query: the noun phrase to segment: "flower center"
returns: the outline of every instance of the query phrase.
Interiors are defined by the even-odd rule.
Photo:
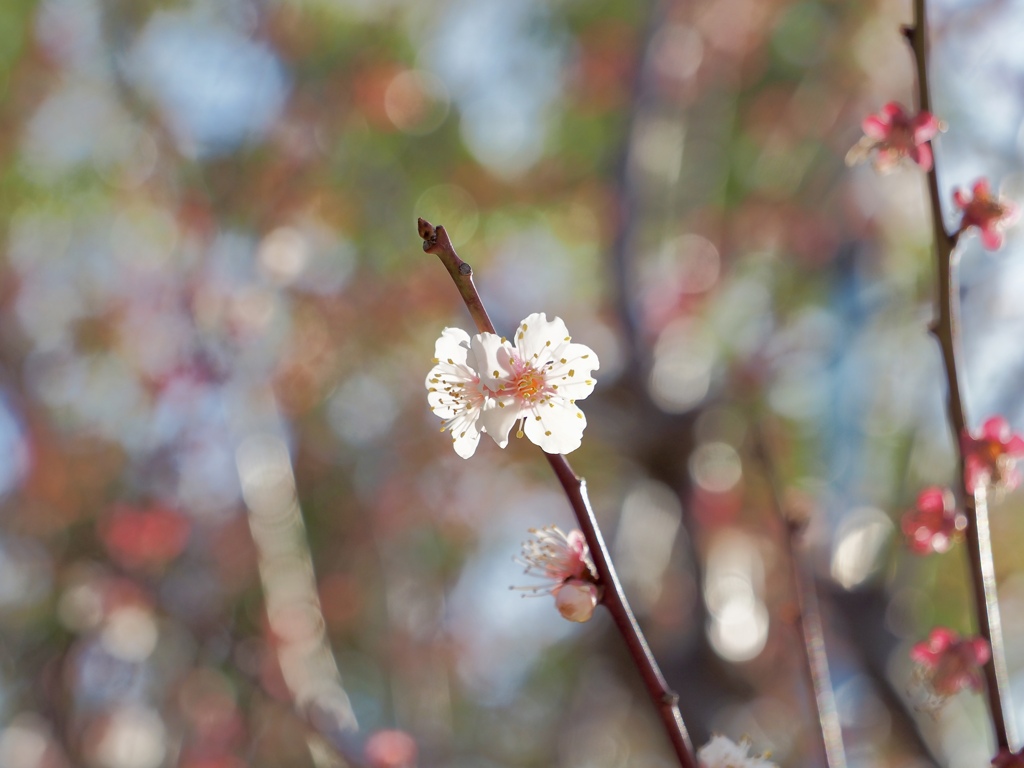
[[[518,398],[526,402],[533,403],[548,393],[548,385],[543,371],[536,368],[530,363],[517,359],[512,364],[512,385]]]

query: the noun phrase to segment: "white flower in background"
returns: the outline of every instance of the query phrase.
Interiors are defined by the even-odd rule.
[[[472,341],[466,332],[457,328],[445,328],[435,345],[435,365],[427,376],[428,403],[435,414],[444,420],[441,431],[448,430],[452,436],[453,447],[459,456],[467,459],[474,454],[484,428],[480,422],[485,410],[496,405],[480,382],[480,377],[470,360],[480,350],[473,348],[479,336]]]
[[[544,313],[534,313],[519,325],[514,343],[491,333],[481,333],[471,338],[461,329],[445,328],[435,346],[435,365],[427,376],[426,384],[431,411],[444,420],[442,431],[450,431],[456,453],[466,459],[474,454],[482,433],[487,432],[501,448],[505,448],[512,425],[522,420],[519,436],[525,435],[548,453],[568,453],[579,447],[587,421],[575,402],[588,396],[596,385],[590,373],[599,367],[598,357],[588,346],[572,343],[563,320],[548,321]]]
[[[778,768],[775,764],[761,757],[749,756],[750,744],[748,739],[742,739],[738,745],[723,735],[714,735],[709,742],[698,750],[697,757],[701,768]]]
[[[480,381],[493,395],[499,407],[488,414],[487,430],[500,446],[506,446],[508,433],[514,423],[523,420],[518,435],[523,434],[549,454],[569,453],[579,447],[586,424],[585,416],[575,403],[589,395],[596,384],[590,374],[600,366],[597,356],[590,347],[572,342],[564,322],[558,316],[549,322],[544,313],[534,313],[523,320],[515,334],[514,343],[489,333],[478,336],[484,359],[480,361]]]

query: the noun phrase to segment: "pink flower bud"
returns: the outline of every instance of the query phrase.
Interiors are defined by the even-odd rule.
[[[568,620],[581,623],[590,620],[598,601],[599,593],[596,585],[589,582],[573,579],[565,583],[556,589],[554,593],[556,607],[561,615]]]

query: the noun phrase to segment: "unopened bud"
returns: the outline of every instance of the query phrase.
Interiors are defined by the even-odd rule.
[[[555,604],[560,614],[568,620],[581,623],[590,620],[597,604],[599,595],[597,586],[593,583],[576,579],[568,581],[559,588],[555,594]]]

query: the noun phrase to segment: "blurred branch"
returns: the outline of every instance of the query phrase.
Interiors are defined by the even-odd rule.
[[[633,284],[634,237],[637,229],[640,205],[637,176],[635,172],[631,173],[630,158],[636,150],[637,129],[641,114],[650,100],[650,81],[649,68],[651,43],[665,16],[664,2],[655,0],[652,4],[643,41],[638,46],[633,80],[630,90],[632,98],[626,118],[624,137],[614,171],[613,188],[615,192],[614,227],[613,241],[611,247],[612,285],[615,291],[621,325],[629,341],[626,350],[631,359],[627,369],[639,368],[640,361],[649,355],[649,350],[643,348],[642,333],[636,310],[631,299]]]
[[[785,544],[798,611],[797,620],[805,651],[804,660],[819,723],[823,750],[828,768],[845,768],[847,763],[840,721],[826,653],[820,609],[812,573],[797,550],[807,521],[798,519],[787,510],[780,483],[780,479],[759,420],[755,419],[753,423],[753,449],[769,489],[769,498],[774,511],[785,527]]]
[[[962,440],[968,428],[959,382],[957,362],[959,331],[958,243],[960,231],[950,233],[945,229],[937,177],[937,162],[933,163],[927,175],[933,227],[938,286],[937,297],[938,316],[929,329],[940,345],[948,387],[947,413],[958,457],[957,494],[962,501],[968,518],[967,539],[973,590],[979,633],[991,646],[991,658],[984,668],[989,709],[999,749],[1010,749],[1011,737],[1012,704],[1008,694],[1009,685],[988,522],[987,502],[984,487],[976,494],[967,490]],[[918,78],[919,109],[932,112],[927,70],[928,42],[925,0],[913,0],[914,23],[902,30],[913,52]]]
[[[692,746],[678,706],[678,695],[670,689],[655,659],[630,607],[615,569],[595,515],[586,494],[585,481],[575,474],[564,456],[544,453],[568,498],[591,553],[603,591],[602,600],[624,640],[635,665],[660,716],[680,765],[684,768],[698,768]],[[434,226],[420,217],[417,230],[424,239],[424,251],[438,256],[449,272],[480,332],[496,332],[473,282],[471,266],[459,258],[443,226]]]

